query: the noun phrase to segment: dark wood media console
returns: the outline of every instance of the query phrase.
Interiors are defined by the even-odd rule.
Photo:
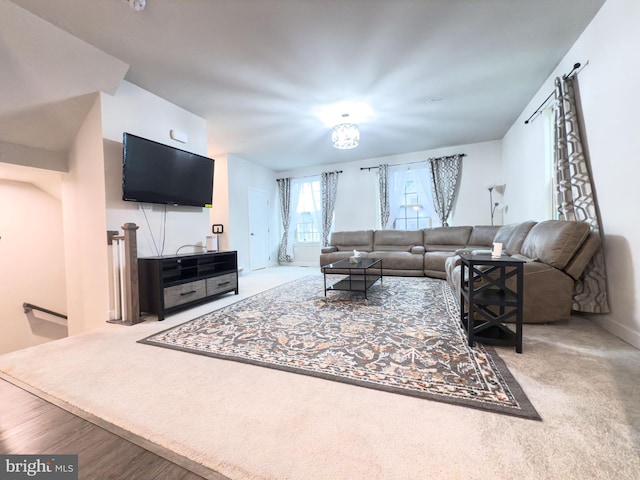
[[[209,301],[221,294],[234,291],[238,295],[238,282],[237,251],[190,254],[168,256],[144,257],[138,259],[140,306],[141,312],[157,314],[159,320],[163,320],[166,315]]]

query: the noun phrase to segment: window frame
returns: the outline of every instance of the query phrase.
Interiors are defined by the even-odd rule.
[[[407,231],[416,229],[409,229],[407,222],[414,218],[418,219],[417,229],[432,228],[435,221],[439,222],[439,218],[436,212],[432,196],[429,168],[427,162],[416,162],[416,164],[404,164],[392,165],[388,166],[389,204],[390,209],[389,228]],[[407,216],[407,209],[416,206],[420,206],[415,215]],[[416,201],[408,201],[409,196],[415,195]],[[404,225],[398,224],[399,219]],[[425,221],[423,227],[421,221]]]
[[[322,241],[322,235],[321,226],[317,224],[317,218],[320,216],[316,214],[316,208],[321,208],[320,196],[321,196],[320,176],[312,176],[304,179],[300,181],[300,194],[296,208],[293,225],[290,226],[293,228],[293,239],[294,245],[319,245]],[[310,228],[299,233],[299,225],[309,226]],[[313,239],[309,240],[301,239],[301,236],[311,235]],[[304,216],[305,221],[300,221]],[[306,221],[306,215],[310,218]],[[315,195],[318,199],[313,199]],[[301,207],[306,209],[301,211]]]
[[[431,228],[433,221],[432,217],[428,215],[420,215],[420,212],[426,212],[421,202],[420,194],[422,189],[416,184],[420,183],[414,178],[407,178],[405,182],[404,193],[404,201],[399,207],[400,210],[404,211],[404,216],[400,215],[396,215],[393,222],[393,228],[397,230],[409,231],[414,230],[418,230],[426,228]],[[415,228],[408,228],[408,221],[416,220]],[[401,228],[397,225],[399,220],[404,222],[404,228]],[[409,216],[408,213],[411,210],[416,211],[415,216]],[[409,201],[410,196],[415,196],[415,201]],[[421,220],[424,220],[425,225],[421,225]]]

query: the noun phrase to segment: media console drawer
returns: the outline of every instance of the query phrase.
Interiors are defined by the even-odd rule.
[[[204,298],[206,297],[206,285],[205,280],[200,280],[194,282],[165,288],[163,293],[164,295],[164,304],[165,308],[168,308]]]
[[[206,279],[206,291],[207,295],[213,295],[227,291],[237,288],[237,273],[231,273],[229,274],[222,275],[215,277]]]
[[[157,314],[159,320],[163,320],[167,314],[182,310],[201,303],[214,300],[216,296],[230,292],[238,293],[237,251],[228,252],[213,252],[207,253],[149,257],[139,257],[138,262],[140,302],[141,312]]]

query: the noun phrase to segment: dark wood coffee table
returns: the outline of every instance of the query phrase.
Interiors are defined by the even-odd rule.
[[[382,286],[383,279],[382,268],[382,259],[372,258],[362,258],[358,263],[352,263],[347,259],[322,266],[322,271],[324,275],[324,288],[325,298],[328,290],[341,291],[360,292],[364,293],[365,301],[367,301],[367,292],[379,279]],[[327,275],[347,275],[331,285],[327,285]]]

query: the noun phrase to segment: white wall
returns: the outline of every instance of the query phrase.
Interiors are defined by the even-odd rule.
[[[488,186],[502,183],[501,160],[501,144],[499,140],[474,144],[450,147],[339,164],[328,165],[278,172],[277,177],[318,175],[323,171],[342,171],[338,183],[334,231],[377,229],[378,214],[377,192],[378,188],[377,169],[360,170],[364,167],[375,167],[383,162],[391,165],[424,161],[429,158],[464,153],[459,192],[450,221],[450,225],[490,225],[490,208]],[[320,245],[310,246],[294,247],[295,264],[304,265],[318,265]],[[496,217],[494,224],[501,224],[501,210]],[[501,196],[496,194],[493,199],[500,202]],[[281,221],[278,215],[279,226],[281,232]]]
[[[637,51],[640,40],[640,3],[636,0],[608,0],[509,131],[503,141],[503,156],[505,179],[507,185],[506,200],[510,205],[506,222],[548,219],[548,212],[542,207],[546,202],[547,192],[540,188],[540,179],[544,177],[544,138],[543,123],[541,118],[526,126],[524,122],[553,89],[553,79],[571,70],[574,63],[579,62],[587,65],[577,76],[586,131],[584,135],[587,145],[605,236],[605,253],[608,275],[611,314],[593,316],[603,327],[640,349],[640,307],[638,295],[640,288],[640,255],[636,248],[640,234],[640,224],[637,220],[634,180],[640,177],[640,163],[637,158],[640,147],[640,137],[636,115],[640,108],[640,94],[637,86],[640,79],[640,56]]]
[[[227,159],[229,195],[228,200],[229,210],[228,229],[226,224],[225,226],[229,249],[238,251],[238,266],[249,269],[249,249],[250,241],[249,218],[249,189],[253,188],[265,191],[270,199],[271,213],[268,225],[278,226],[279,216],[279,205],[277,201],[277,189],[276,174],[271,170],[252,163],[233,155],[227,155]],[[270,259],[271,265],[277,265],[278,238],[279,228],[271,228],[269,245]]]
[[[200,252],[210,231],[209,209],[194,207],[180,207],[146,204],[142,208],[137,202],[126,202],[122,200],[122,132],[127,132],[201,155],[207,155],[206,124],[205,120],[143,89],[124,81],[114,96],[102,93],[102,131],[104,142],[107,220],[107,229],[121,231],[124,223],[135,223],[139,228],[137,232],[139,256],[149,256],[175,254],[180,248],[180,253]],[[172,128],[188,134],[188,143],[182,144],[170,138]]]
[[[67,336],[67,327],[49,321],[57,318],[37,311],[25,315],[22,305],[25,301],[63,314],[67,314],[62,216],[62,207],[59,199],[27,182],[0,180],[0,205],[7,206],[0,211],[0,257],[2,264],[0,271],[0,284],[2,288],[0,299],[0,354]],[[57,177],[58,187],[61,174],[52,172]]]
[[[491,221],[489,192],[487,188],[491,185],[499,185],[503,184],[501,164],[502,160],[501,153],[501,141],[497,140],[447,149],[442,153],[438,152],[434,153],[429,152],[429,157],[447,155],[458,151],[468,154],[463,159],[462,170],[457,200],[452,215],[451,225],[489,225]],[[497,209],[493,220],[495,225],[502,224],[502,209]],[[494,189],[493,196],[493,202],[502,201],[501,194]]]
[[[215,160],[213,204],[210,210],[210,225],[218,224],[223,226],[223,234],[216,234],[218,239],[218,249],[222,251],[233,250],[230,248],[229,235],[229,225],[230,225],[229,202],[230,192],[228,166],[228,156],[225,154],[213,157]]]
[[[109,286],[108,255],[106,239],[106,214],[104,160],[102,145],[100,105],[100,97],[96,96],[95,102],[84,121],[77,135],[69,155],[69,167],[68,174],[64,175],[62,186],[62,202],[68,314],[69,335],[72,335],[103,326],[109,315]]]
[[[164,207],[150,206],[143,211],[134,203],[121,201],[122,163],[122,133],[126,131],[201,154],[206,154],[206,121],[125,81],[115,95],[96,94],[94,103],[83,122],[68,155],[68,173],[61,175],[60,199],[57,210],[41,199],[43,192],[32,186],[0,190],[17,198],[3,202],[8,205],[20,201],[23,206],[13,210],[11,228],[2,230],[21,231],[20,240],[13,243],[29,251],[22,255],[18,249],[6,258],[24,259],[21,265],[2,259],[8,266],[5,270],[21,289],[9,296],[13,301],[0,311],[13,312],[2,317],[1,323],[9,322],[12,328],[6,331],[0,344],[0,352],[21,348],[46,340],[27,332],[29,323],[20,309],[24,300],[68,315],[68,333],[72,335],[100,327],[113,315],[113,290],[110,266],[111,249],[107,244],[107,230],[120,230],[124,223],[132,222],[139,225],[138,236],[139,255],[155,255],[164,234],[164,254],[174,253],[183,244],[204,245],[206,236],[210,231],[209,209],[188,207],[167,207],[165,224]],[[178,144],[168,137],[172,128],[189,134],[189,144]],[[38,238],[37,231],[47,239],[46,247],[35,249],[33,241]],[[35,205],[41,203],[38,214],[34,216]],[[190,247],[183,251],[202,251],[196,247]],[[50,338],[58,333],[46,331]]]

